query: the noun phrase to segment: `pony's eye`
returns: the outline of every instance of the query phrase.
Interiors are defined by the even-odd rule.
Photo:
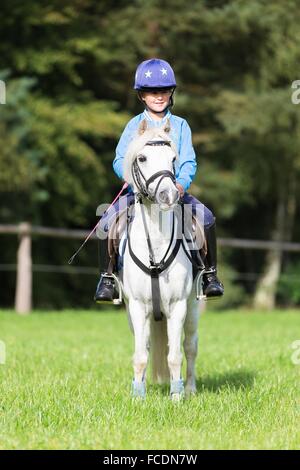
[[[174,158],[173,156],[172,162],[175,163],[176,159],[176,155]]]
[[[141,155],[139,156],[138,157],[138,161],[141,162],[141,163],[146,161],[147,160],[146,156],[142,155]]]

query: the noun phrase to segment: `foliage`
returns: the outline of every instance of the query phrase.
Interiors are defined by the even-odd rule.
[[[280,277],[278,289],[278,295],[280,302],[286,305],[291,306],[300,306],[300,262],[296,263],[290,263],[287,267],[283,272]]]
[[[221,262],[218,270],[218,274],[224,285],[226,295],[220,298],[216,299],[212,299],[207,301],[207,306],[210,310],[217,311],[221,311],[234,308],[238,308],[239,306],[247,304],[247,298],[245,290],[241,284],[237,282],[238,274],[228,263],[224,264]]]

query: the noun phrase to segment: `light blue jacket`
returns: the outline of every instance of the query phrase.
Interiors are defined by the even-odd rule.
[[[170,136],[177,148],[179,156],[179,160],[175,168],[176,172],[176,181],[182,185],[185,191],[188,189],[195,175],[197,167],[196,158],[192,143],[191,130],[186,120],[172,114],[168,111],[162,121],[156,121],[152,119],[146,110],[144,112],[136,116],[128,122],[122,134],[116,149],[116,155],[113,164],[114,171],[120,179],[123,179],[123,161],[130,142],[137,135],[137,131],[140,123],[143,119],[147,119],[149,126],[161,126],[168,118],[170,121],[170,125],[171,129]]]

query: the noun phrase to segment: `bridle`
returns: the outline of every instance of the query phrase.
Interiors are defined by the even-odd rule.
[[[136,157],[133,163],[132,168],[132,176],[136,186],[138,190],[138,194],[143,197],[145,197],[151,201],[155,201],[158,190],[162,180],[166,177],[170,178],[173,183],[176,184],[175,173],[175,168],[173,163],[173,172],[166,170],[162,170],[157,172],[153,174],[150,178],[146,179],[139,165]],[[155,141],[149,141],[144,145],[151,146],[167,146],[171,147],[170,141],[165,140],[159,140]],[[156,187],[154,194],[152,196],[149,192],[149,186],[155,179],[161,177]]]

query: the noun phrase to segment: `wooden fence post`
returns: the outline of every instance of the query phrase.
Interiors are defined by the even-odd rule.
[[[23,222],[19,226],[19,235],[20,239],[17,257],[17,270],[16,283],[15,306],[16,313],[24,315],[30,313],[32,306],[32,269],[31,246],[31,224]]]

